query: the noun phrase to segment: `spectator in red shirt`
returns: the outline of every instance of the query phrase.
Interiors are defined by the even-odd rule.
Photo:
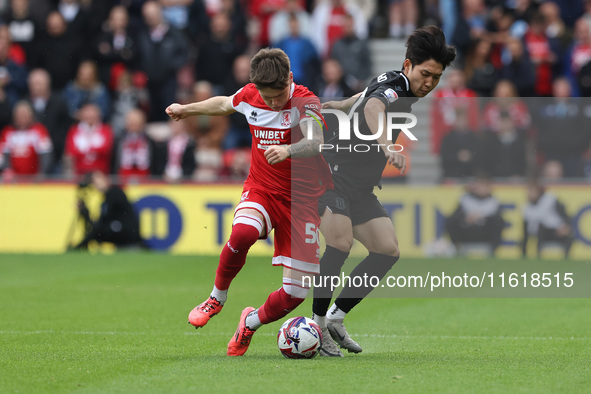
[[[531,125],[531,118],[528,106],[524,101],[518,97],[516,88],[512,82],[508,80],[500,80],[496,85],[494,89],[494,97],[483,107],[483,126],[482,124],[483,131],[494,132],[499,132],[501,125],[500,116],[501,112],[507,112],[517,130],[524,131],[528,130]]]
[[[343,0],[324,0],[317,3],[312,15],[312,25],[314,29],[312,37],[320,56],[325,58],[330,55],[331,48],[336,41],[344,36],[345,32],[346,14],[353,16],[355,33],[358,38],[363,39],[367,38],[368,34],[368,30],[367,21],[361,9],[355,3],[347,2]]]
[[[536,82],[534,87],[536,96],[550,96],[552,92],[553,66],[558,60],[556,49],[558,44],[550,40],[546,34],[545,29],[545,18],[541,13],[536,13],[532,18],[529,28],[524,37],[525,46],[535,67]]]
[[[8,58],[12,61],[17,65],[22,67],[26,66],[26,53],[20,44],[15,42],[14,41],[8,26],[3,24],[5,22],[0,19],[0,40],[8,43]]]
[[[113,134],[110,126],[101,122],[101,112],[99,107],[94,104],[87,104],[80,109],[79,113],[80,119],[79,123],[71,127],[66,138],[65,158],[64,162],[65,170],[65,174],[71,176],[74,174],[79,175],[98,170],[104,173],[110,173],[110,165],[113,143]]]
[[[461,108],[464,109],[463,113],[467,119],[469,130],[479,131],[479,112],[477,94],[473,90],[466,87],[465,76],[464,71],[460,69],[452,69],[447,72],[446,86],[434,92],[434,98],[431,110],[431,151],[435,154],[439,154],[442,140],[446,134],[456,126],[456,118],[457,110]]]
[[[0,136],[0,151],[4,156],[4,175],[33,175],[46,172],[51,164],[51,156],[52,146],[51,139],[47,130],[41,123],[35,122],[32,108],[28,102],[20,101],[15,106],[13,112],[13,124],[5,127]]]
[[[281,10],[286,7],[287,1],[285,0],[254,0],[250,2],[249,10],[250,14],[259,24],[258,36],[256,39],[258,46],[262,47],[270,45],[269,34],[269,22],[271,18],[276,12]],[[303,5],[303,1],[299,2]]]
[[[150,140],[145,133],[146,119],[145,114],[140,109],[133,109],[126,114],[125,125],[125,133],[118,145],[116,160],[117,173],[122,177],[126,178],[130,177],[139,178],[149,176],[150,172],[151,154],[152,149]]]

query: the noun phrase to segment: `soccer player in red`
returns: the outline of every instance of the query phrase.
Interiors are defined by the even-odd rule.
[[[303,284],[303,277],[319,273],[318,227],[320,222],[317,210],[317,199],[331,182],[329,170],[318,149],[323,140],[319,99],[305,87],[294,84],[288,56],[279,49],[262,49],[251,59],[250,82],[231,97],[219,96],[187,105],[173,104],[166,109],[167,115],[176,120],[195,115],[227,115],[237,111],[245,115],[249,123],[252,136],[252,163],[243,191],[240,203],[236,207],[231,235],[222,250],[213,289],[208,299],[190,312],[188,321],[197,328],[202,327],[215,315],[220,312],[226,300],[229,286],[244,264],[249,249],[257,240],[266,238],[271,230],[275,230],[275,251],[272,264],[283,267],[283,286],[271,294],[259,309],[248,307],[243,310],[236,333],[228,345],[227,355],[240,356],[246,352],[256,329],[285,316],[303,301],[309,289]]]

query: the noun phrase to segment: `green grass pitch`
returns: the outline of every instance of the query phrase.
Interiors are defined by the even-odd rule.
[[[292,392],[378,393],[543,392],[582,393],[591,391],[591,299],[367,299],[346,318],[349,332],[365,349],[360,355],[348,354],[340,359],[318,357],[311,360],[289,360],[282,357],[276,346],[276,333],[282,321],[262,327],[254,337],[250,348],[244,357],[232,358],[225,356],[226,346],[235,329],[240,312],[246,306],[259,306],[269,293],[280,286],[281,270],[270,266],[269,258],[250,258],[231,288],[228,301],[222,313],[199,332],[187,324],[187,313],[208,295],[212,285],[217,257],[173,256],[164,254],[120,253],[112,255],[94,255],[73,253],[64,255],[0,255],[0,393],[77,392],[140,393],[153,392],[171,393],[180,392],[218,393],[231,392],[287,393]],[[311,300],[307,301],[289,316],[311,315]]]

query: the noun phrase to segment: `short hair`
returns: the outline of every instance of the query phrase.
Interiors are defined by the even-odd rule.
[[[23,107],[27,109],[30,114],[30,115],[34,117],[34,111],[32,106],[28,101],[24,100],[18,100],[20,101],[16,102],[13,108],[13,113],[16,112],[17,109]]]
[[[455,47],[447,44],[445,36],[442,30],[438,26],[430,25],[415,30],[408,38],[406,42],[407,51],[406,52],[406,59],[410,60],[413,66],[421,64],[431,59],[441,64],[444,70],[452,63],[456,56],[456,52]]]
[[[281,49],[275,48],[263,48],[252,58],[250,65],[250,81],[255,84],[257,89],[267,88],[274,89],[283,89],[287,87],[289,83],[290,71],[290,61],[287,55]]]

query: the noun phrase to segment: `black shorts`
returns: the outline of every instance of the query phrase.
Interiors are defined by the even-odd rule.
[[[373,192],[373,188],[357,189],[342,187],[335,181],[335,188],[331,190],[327,190],[320,198],[318,203],[319,215],[322,216],[327,208],[333,213],[344,215],[350,218],[353,225],[358,225],[380,217],[389,217],[388,213],[379,201]]]

